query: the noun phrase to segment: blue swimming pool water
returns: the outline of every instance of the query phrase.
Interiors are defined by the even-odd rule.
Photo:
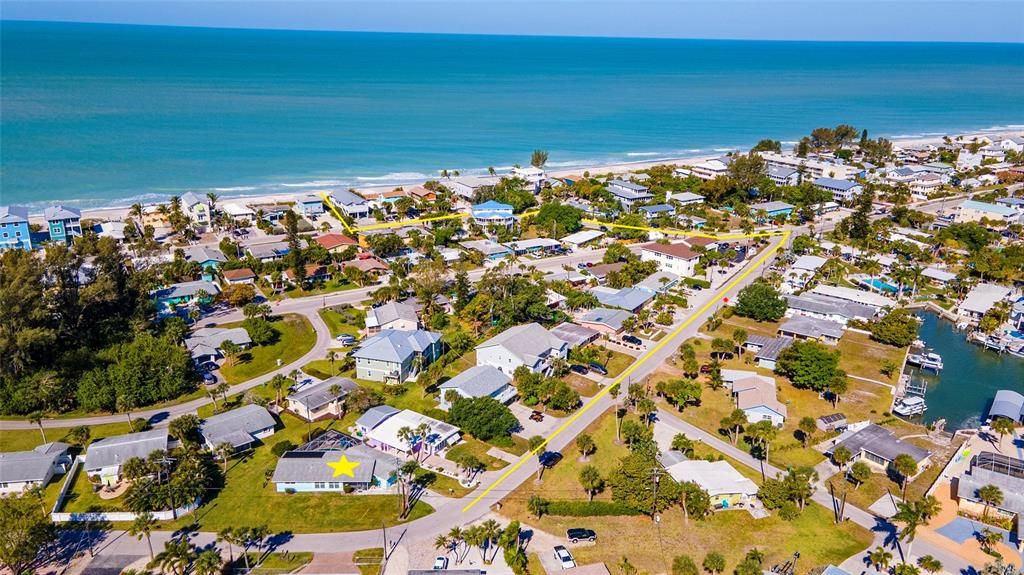
[[[896,293],[898,289],[897,286],[893,285],[878,278],[869,278],[861,281],[866,285],[878,290],[890,293]]]

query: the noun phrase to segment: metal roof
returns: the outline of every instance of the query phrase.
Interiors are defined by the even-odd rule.
[[[596,330],[569,322],[564,322],[549,330],[553,335],[566,342],[573,348],[581,346],[598,338],[601,333]]]
[[[0,453],[0,483],[40,482],[46,478],[58,459],[66,454],[69,447],[66,443],[53,442],[42,445],[30,451]]]
[[[400,363],[417,353],[423,353],[441,340],[441,334],[423,330],[410,331],[406,330],[382,330],[381,332],[363,341],[352,353],[352,357],[358,359],[376,360],[396,363]]]
[[[839,445],[844,446],[852,453],[857,454],[863,451],[871,453],[887,461],[891,461],[901,454],[909,454],[918,464],[930,456],[930,452],[924,449],[902,441],[897,438],[893,432],[876,424],[872,423],[855,432],[844,434],[841,441],[831,447],[829,452],[833,452]]]
[[[396,457],[380,452],[362,444],[358,444],[340,450],[308,451],[295,450],[287,452],[279,459],[271,480],[275,483],[303,483],[322,482],[351,483],[371,483],[374,477],[385,479],[402,465],[402,461]],[[339,461],[343,455],[349,460],[359,464],[353,470],[354,477],[342,476],[334,477],[334,469],[327,464]]]
[[[48,221],[75,219],[81,219],[81,211],[76,208],[72,208],[61,205],[51,206],[44,209],[44,218]]]
[[[367,429],[373,429],[386,419],[400,412],[398,409],[388,405],[381,405],[370,408],[357,419],[356,424],[359,427],[363,427]]]
[[[1020,421],[1024,411],[1024,395],[1012,390],[1003,389],[996,392],[993,402],[989,412],[989,417],[1005,417],[1014,421]]]
[[[289,395],[286,399],[302,405],[309,410],[314,410],[347,395],[360,387],[350,379],[334,376],[320,382],[306,386],[296,393]],[[340,388],[340,392],[336,394],[331,393],[330,388],[336,385]]]
[[[842,325],[832,321],[806,316],[794,316],[781,325],[778,330],[782,334],[791,334],[813,338],[819,338],[823,336],[838,339],[842,337],[844,330]]]
[[[158,450],[166,450],[168,445],[168,429],[158,429],[144,432],[133,433],[101,439],[92,443],[88,448],[86,453],[85,468],[89,470],[122,465],[126,461],[134,457],[145,458],[151,453]]]
[[[253,434],[276,426],[276,419],[263,407],[252,403],[205,419],[200,427],[200,431],[206,443],[214,446],[226,442],[237,448],[250,444],[254,439]]]

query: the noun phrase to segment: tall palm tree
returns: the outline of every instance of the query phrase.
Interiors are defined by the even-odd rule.
[[[451,539],[450,541],[449,537],[443,534],[440,534],[436,536],[434,543],[435,550],[444,550],[445,555],[449,554],[452,550]]]
[[[990,484],[977,489],[977,497],[985,504],[983,515],[983,519],[987,518],[988,511],[991,506],[997,506],[1003,503],[1003,492],[998,486]]]
[[[901,551],[904,561],[910,556],[913,541],[916,537],[917,529],[925,523],[920,510],[914,505],[904,501],[897,504],[897,513],[891,517],[892,520],[903,524],[902,528],[898,533],[898,541],[906,541],[907,546],[905,554]]]
[[[193,567],[193,573],[196,575],[217,575],[221,570],[222,558],[216,549],[207,549],[200,553],[196,558]]]
[[[881,572],[882,569],[888,569],[892,561],[893,557],[892,553],[880,546],[877,546],[868,556],[869,561],[875,568],[877,572]]]
[[[147,543],[151,562],[155,559],[151,538],[151,534],[157,523],[155,518],[150,512],[144,512],[136,515],[135,519],[130,526],[128,531],[130,535],[140,540],[145,537]]]
[[[457,564],[461,563],[462,558],[460,556],[459,549],[464,542],[464,532],[460,527],[456,526],[450,529],[447,535],[448,539],[451,541],[452,549],[455,555],[456,563]]]
[[[158,566],[164,572],[170,571],[176,575],[185,575],[187,569],[194,557],[194,550],[190,542],[186,539],[173,539],[166,542],[163,550],[155,556],[149,564],[150,567]]]
[[[224,473],[227,473],[228,460],[235,450],[234,446],[228,442],[222,442],[215,446],[215,452],[218,458],[222,459]]]
[[[36,411],[31,413],[28,417],[30,423],[37,425],[41,434],[44,445],[47,442],[44,429],[42,423],[43,418],[44,420],[44,414],[40,411]]]
[[[488,519],[480,525],[482,544],[485,548],[494,547],[494,556],[492,556],[492,562],[497,553],[497,540],[501,533],[501,528],[497,521],[493,519]],[[484,559],[486,562],[486,549],[484,551]]]
[[[342,389],[340,385],[336,384],[332,384],[329,389],[329,392],[334,399],[334,403],[336,404],[337,411],[335,415],[336,421],[340,416],[341,412],[345,403],[342,394]]]
[[[280,408],[282,399],[282,391],[288,387],[288,379],[284,376],[280,374],[275,374],[268,382],[268,386],[275,391],[276,399],[276,403]]]
[[[327,352],[326,358],[329,363],[333,375],[337,375],[337,373],[334,368],[335,368],[335,364],[337,357],[336,351],[332,349]]]
[[[234,564],[233,549],[233,545],[237,539],[233,528],[227,527],[218,532],[216,539],[219,542],[224,542],[228,544],[229,550],[229,562]]]

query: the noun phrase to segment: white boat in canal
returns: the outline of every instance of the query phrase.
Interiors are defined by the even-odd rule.
[[[911,395],[903,398],[897,402],[892,411],[900,416],[910,416],[922,414],[927,410],[927,406],[923,397]]]
[[[943,363],[942,358],[939,354],[932,352],[928,352],[920,354],[909,354],[907,357],[907,363],[918,367],[923,370],[940,371],[943,369]]]

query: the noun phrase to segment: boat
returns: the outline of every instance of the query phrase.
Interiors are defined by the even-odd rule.
[[[941,356],[933,351],[920,354],[909,354],[907,357],[907,363],[918,367],[923,370],[929,370],[937,372],[943,370],[943,362]]]
[[[926,344],[923,340],[919,339],[916,339],[912,342],[911,347],[913,348],[922,349],[926,348]]]
[[[897,402],[892,411],[900,416],[910,416],[922,414],[927,410],[927,406],[923,397],[911,395],[903,398]]]

